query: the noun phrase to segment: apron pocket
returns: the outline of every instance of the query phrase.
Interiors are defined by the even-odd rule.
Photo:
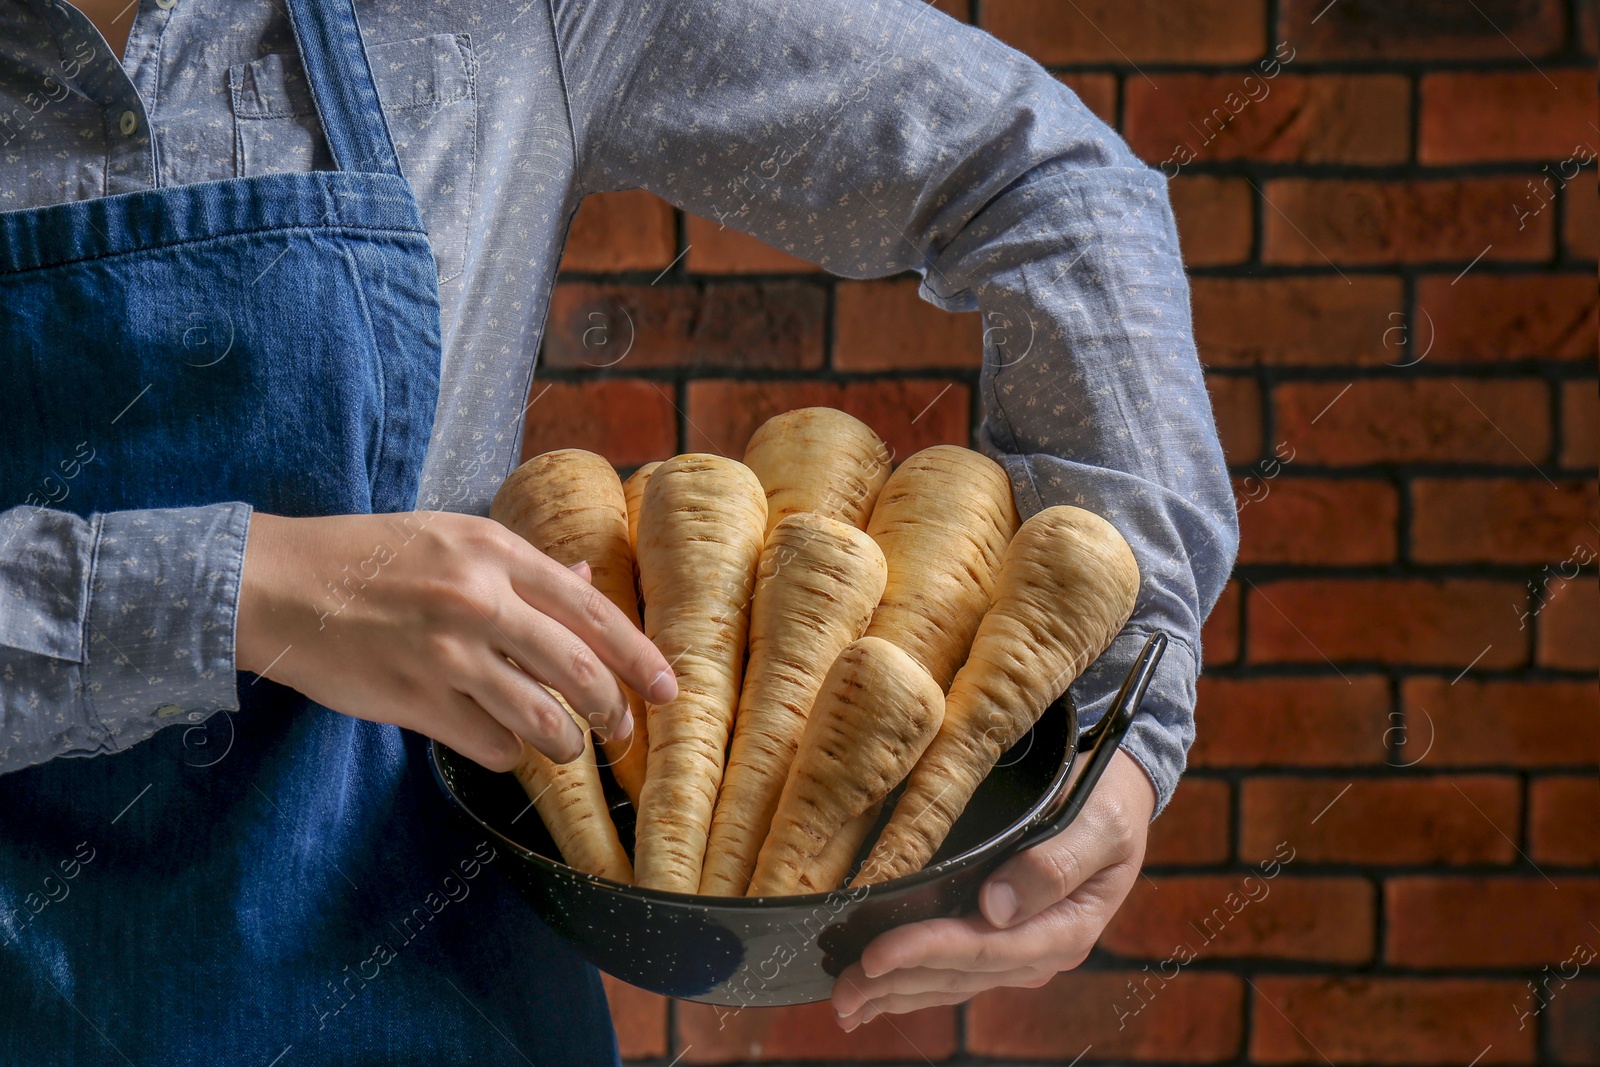
[[[378,94],[403,172],[415,192],[442,283],[462,274],[474,198],[477,146],[476,64],[468,34],[436,34],[424,37],[367,46]],[[278,172],[333,169],[333,162],[318,124],[312,95],[297,54],[274,54],[229,68],[229,87],[235,127],[235,174],[242,177]]]

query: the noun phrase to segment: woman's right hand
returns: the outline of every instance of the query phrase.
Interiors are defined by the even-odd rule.
[[[496,771],[510,770],[518,760],[521,737],[555,761],[567,762],[581,754],[584,739],[578,725],[539,682],[560,693],[603,736],[627,737],[633,726],[628,704],[611,672],[654,704],[671,700],[678,690],[673,671],[656,647],[588,580],[588,568],[566,569],[493,519],[449,512],[292,518],[255,512],[251,514],[236,623],[236,667],[279,681],[334,711],[415,730]]]

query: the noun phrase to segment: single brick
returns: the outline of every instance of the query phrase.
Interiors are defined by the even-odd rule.
[[[1151,824],[1144,861],[1146,866],[1215,864],[1225,862],[1230,855],[1231,787],[1227,781],[1185,775],[1181,780],[1167,807]]]
[[[1203,675],[1198,679],[1197,736],[1187,758],[1193,767],[1376,766],[1386,761],[1388,732],[1395,721],[1390,715],[1389,682],[1380,676],[1346,672],[1346,676],[1230,679]]]
[[[1334,74],[1307,76],[1284,74],[1268,79],[1259,70],[1241,74],[1160,74],[1157,81],[1129,77],[1123,130],[1132,148],[1152,165],[1171,159],[1177,164],[1245,159],[1273,162],[1377,164],[1405,162],[1409,152],[1409,79],[1401,75]]]
[[[918,279],[886,281],[840,281],[835,287],[834,342],[834,364],[839,370],[868,371],[936,368],[978,368],[983,362],[983,323],[979,312],[953,313],[944,311],[918,296]]]
[[[718,274],[816,272],[822,268],[731,227],[691,214],[686,214],[686,241],[688,248],[685,258],[687,268],[691,273]]]
[[[1562,194],[1565,213],[1565,237],[1566,253],[1570,258],[1582,261],[1593,261],[1600,257],[1600,213],[1597,209],[1600,199],[1597,195],[1597,178],[1593,171],[1580,175],[1566,186]]]
[[[1418,157],[1422,163],[1441,164],[1493,160],[1561,160],[1570,158],[1586,137],[1579,136],[1597,109],[1596,82],[1593,69],[1558,69],[1545,65],[1538,68],[1486,73],[1449,71],[1427,74],[1421,79]]]
[[[1595,867],[1600,865],[1600,779],[1590,775],[1536,777],[1529,784],[1529,855],[1537,863]]]
[[[970,1004],[967,1023],[967,1051],[982,1057],[1041,1060],[1065,1063],[1091,1046],[1096,1059],[1175,1060],[1204,1063],[1231,1060],[1240,1052],[1244,982],[1234,975],[1185,971],[1168,964],[1166,969],[1115,971],[1067,971],[1039,989],[1007,988],[980,993]]]
[[[1550,457],[1550,391],[1544,382],[1534,379],[1405,378],[1401,379],[1359,379],[1352,382],[1293,382],[1280,385],[1275,392],[1277,436],[1296,450],[1296,463],[1347,465],[1380,463],[1475,462],[1520,465],[1543,462]]]
[[[1169,180],[1168,187],[1185,263],[1192,267],[1239,263],[1250,259],[1254,237],[1253,202],[1255,193],[1244,179],[1185,175]]]
[[[1396,557],[1398,494],[1390,483],[1374,480],[1299,478],[1287,475],[1270,479],[1261,472],[1235,479],[1241,531],[1240,564],[1363,564],[1392,562]]]
[[[665,268],[675,256],[674,211],[672,205],[644,189],[590,194],[584,198],[571,224],[559,271],[606,272]]]
[[[1390,878],[1383,887],[1386,924],[1384,955],[1388,963],[1405,967],[1537,967],[1567,959],[1576,944],[1594,936],[1588,923],[1600,909],[1600,878],[1521,876],[1449,876],[1422,875]]]
[[[840,1028],[830,1003],[825,1002],[782,1008],[743,1008],[684,1002],[678,1008],[677,1027],[683,1062],[701,1064],[739,1064],[776,1061],[821,1060],[853,1062],[943,1060],[956,1050],[955,1010],[947,1006],[878,1018],[848,1034]]]
[[[1533,582],[1532,600],[1528,609],[1535,612],[1537,662],[1542,666],[1563,669],[1593,671],[1600,668],[1600,590],[1592,573],[1572,576],[1572,563],[1583,557],[1575,556],[1571,561],[1548,568]]]
[[[1400,695],[1407,723],[1408,751],[1415,746],[1416,755],[1407,755],[1406,761],[1429,769],[1456,766],[1514,766],[1522,768],[1592,765],[1600,761],[1600,696],[1593,679],[1578,681],[1481,680],[1419,677],[1403,681]]]
[[[1351,276],[1348,280],[1321,275],[1308,277],[1236,278],[1199,277],[1192,280],[1192,304],[1197,345],[1202,361],[1212,367],[1405,364],[1416,358],[1408,349],[1402,285],[1400,278],[1366,275]]]
[[[1206,380],[1221,444],[1227,463],[1241,465],[1251,463],[1262,454],[1262,416],[1260,387],[1254,379],[1240,376],[1208,374]]]
[[[677,452],[677,423],[670,384],[620,378],[578,383],[536,381],[532,385],[521,458],[525,459],[559,448],[581,448],[599,453],[618,467],[629,467],[669,457]]]
[[[1593,379],[1581,379],[1564,383],[1561,392],[1563,437],[1561,452],[1561,466],[1571,469],[1586,469],[1592,473],[1600,460],[1600,383]]]
[[[1523,194],[1523,178],[1475,178],[1402,181],[1285,178],[1268,182],[1263,192],[1269,204],[1264,214],[1263,257],[1266,262],[1298,265],[1419,263],[1455,260],[1466,264],[1482,255],[1484,262],[1540,260],[1549,256],[1552,249],[1552,212],[1521,221],[1513,208]]]
[[[1354,877],[1306,877],[1284,874],[1281,863],[1268,878],[1262,873],[1141,877],[1098,940],[1099,947],[1122,956],[1158,960],[1174,956],[1211,960],[1224,958],[1319,960],[1357,965],[1374,958],[1375,893],[1370,881]],[[1296,855],[1286,848],[1279,859]]]
[[[1176,62],[1181,63],[1247,62],[1264,54],[1266,43],[1266,5],[1260,0],[1196,0],[1177,7],[1157,0],[1083,0],[1065,5],[1049,0],[987,0],[980,9],[979,26],[1043,64]]]
[[[1445,0],[1284,0],[1277,36],[1295,43],[1298,58],[1313,61],[1337,59],[1401,59],[1407,62],[1434,59],[1536,59],[1561,48],[1565,31],[1562,0],[1477,0],[1467,5]]]
[[[820,368],[823,364],[824,289],[806,282],[717,282],[694,286],[563,283],[555,288],[547,323],[543,355],[551,367],[604,368],[722,367],[784,369]]]
[[[1577,558],[1595,559],[1593,532],[1589,524],[1596,510],[1595,481],[1565,480],[1554,484],[1536,477],[1524,478],[1445,479],[1419,478],[1412,483],[1411,557],[1423,563],[1476,562],[1547,564]]]
[[[1468,775],[1444,777],[1381,779],[1333,777],[1302,778],[1272,777],[1245,780],[1242,787],[1240,813],[1240,859],[1251,863],[1272,857],[1279,841],[1292,842],[1296,863],[1413,864],[1507,864],[1516,862],[1520,807],[1520,782],[1511,775]]]
[[[1451,275],[1428,275],[1419,281],[1417,291],[1418,312],[1413,328],[1417,350],[1409,358],[1438,363],[1500,361],[1528,358],[1596,361],[1596,289],[1594,272],[1572,273],[1504,276],[1470,273],[1459,279]]]
[[[817,381],[737,381],[706,379],[689,383],[686,416],[689,449],[740,458],[752,432],[769,417],[802,406],[829,406],[843,409],[871,426],[891,447],[896,464],[923,448],[942,443],[969,445],[969,389],[964,384],[934,379],[900,379],[842,384]]]
[[[1521,981],[1440,978],[1259,975],[1253,982],[1249,1054],[1251,1063],[1364,1064],[1516,1064],[1533,1062],[1536,1031],[1532,1026],[1519,1030],[1512,1006],[1527,988]]]
[[[1462,668],[1474,661],[1481,668],[1519,666],[1527,661],[1528,637],[1507,605],[1525,594],[1515,582],[1469,579],[1380,578],[1336,579],[1313,578],[1259,583],[1248,592],[1249,658],[1257,663],[1296,662],[1316,664],[1358,661]]]
[[[1231,664],[1239,658],[1240,618],[1242,597],[1239,582],[1231,581],[1226,584],[1215,606],[1204,622],[1202,630],[1202,655],[1205,667]]]
[[[667,999],[632,986],[602,972],[602,978],[609,1003],[621,1053],[624,1059],[649,1059],[666,1056],[667,1051]]]

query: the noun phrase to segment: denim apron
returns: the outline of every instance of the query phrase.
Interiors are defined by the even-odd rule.
[[[508,1064],[615,1064],[617,1048],[598,975],[543,926],[499,873],[509,858],[464,832],[436,790],[419,736],[338,714],[262,677],[239,672],[240,712],[182,721],[120,754],[57,760],[0,777],[0,1064],[50,1064]],[[289,0],[296,38],[336,170],[220,180],[0,214],[0,509],[28,502],[42,476],[93,453],[68,498],[75,513],[244,501],[267,513],[295,516],[409,511],[414,502],[438,396],[440,332],[436,267],[410,186],[399,171],[350,0]]]

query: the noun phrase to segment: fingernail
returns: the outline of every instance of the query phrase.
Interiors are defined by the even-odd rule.
[[[993,925],[1002,927],[1010,923],[1018,911],[1018,898],[1012,886],[1006,882],[997,882],[990,887],[987,894],[987,911],[989,920]]]
[[[587,561],[581,560],[569,566],[569,569],[586,578],[592,574]]]
[[[882,1013],[876,1007],[868,1006],[860,1020],[859,1025],[863,1025],[870,1022]]]
[[[869,979],[875,979],[888,972],[891,968],[885,967],[881,969],[876,969],[866,964],[863,960],[863,972]]]
[[[672,669],[668,667],[659,672],[652,680],[649,687],[649,698],[652,703],[659,704],[665,703],[675,698],[678,688]]]

